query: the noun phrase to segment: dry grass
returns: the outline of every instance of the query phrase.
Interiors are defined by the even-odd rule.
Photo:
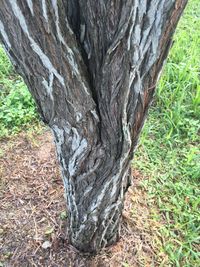
[[[16,138],[1,142],[2,152],[0,158],[0,250],[0,266],[18,266],[22,267],[29,266],[37,267],[42,266],[54,267],[75,266],[79,267],[86,266],[91,267],[122,266],[126,267],[131,266],[168,266],[166,254],[158,253],[158,247],[161,239],[158,235],[158,231],[160,224],[153,220],[148,205],[147,194],[140,185],[140,181],[143,177],[138,172],[134,171],[134,184],[128,191],[123,217],[122,232],[120,241],[115,245],[105,249],[97,257],[90,257],[80,253],[68,243],[66,224],[66,220],[64,220],[65,202],[63,195],[63,187],[58,168],[51,136],[49,132],[45,131],[42,135],[36,136],[21,134]],[[44,248],[45,244],[49,245],[49,248]]]

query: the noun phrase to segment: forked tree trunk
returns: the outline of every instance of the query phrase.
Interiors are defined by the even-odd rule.
[[[101,248],[118,241],[121,216],[125,192],[130,184],[128,179],[130,164],[145,117],[153,95],[157,80],[169,50],[173,34],[180,16],[188,0],[57,0],[0,0],[0,28],[1,38],[7,52],[18,71],[24,78],[37,104],[40,113],[43,119],[50,127],[54,135],[58,156],[62,170],[64,184],[66,192],[69,218],[70,240],[74,246],[83,251],[96,252]]]

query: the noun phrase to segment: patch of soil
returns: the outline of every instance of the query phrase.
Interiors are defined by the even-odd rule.
[[[18,136],[14,139],[8,140],[0,143],[2,151],[0,158],[0,266],[24,267],[28,266],[39,267],[77,267],[118,267],[122,266],[126,267],[143,266],[159,266],[167,261],[166,255],[158,255],[156,247],[160,240],[156,234],[160,225],[151,219],[151,215],[147,203],[147,195],[139,183],[142,178],[138,172],[134,172],[134,184],[128,191],[123,217],[122,232],[120,241],[115,245],[105,249],[97,256],[93,257],[81,254],[73,247],[68,242],[66,219],[64,192],[62,182],[58,168],[53,142],[50,132],[46,131],[42,135],[29,136],[25,133]]]

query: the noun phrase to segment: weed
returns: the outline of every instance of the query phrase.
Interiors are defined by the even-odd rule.
[[[30,124],[38,121],[38,116],[36,113],[36,108],[33,100],[27,88],[22,80],[14,71],[6,55],[1,48],[0,51],[0,84],[1,88],[0,95],[0,137],[2,137],[10,135],[20,131],[23,127],[30,127]]]

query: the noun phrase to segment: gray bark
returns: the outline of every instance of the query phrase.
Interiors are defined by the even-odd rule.
[[[35,100],[42,118],[50,127],[54,135],[66,193],[69,218],[70,240],[73,245],[83,251],[96,252],[101,248],[113,243],[118,240],[124,196],[129,184],[129,168],[142,126],[154,93],[156,83],[169,50],[173,34],[187,0],[64,0],[0,0],[0,33],[1,39],[8,54],[18,71],[24,78]]]

